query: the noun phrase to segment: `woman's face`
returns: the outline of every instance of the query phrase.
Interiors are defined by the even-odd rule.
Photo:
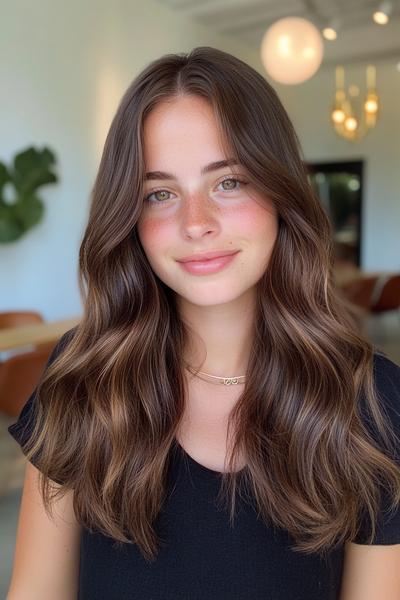
[[[241,165],[224,167],[202,173],[202,169],[211,163],[227,159],[222,150],[216,121],[211,107],[206,100],[196,96],[183,96],[170,102],[159,104],[147,117],[144,124],[144,150],[146,173],[162,172],[146,178],[144,206],[137,225],[139,238],[152,269],[163,282],[184,300],[197,305],[215,305],[233,301],[245,294],[254,292],[254,287],[265,271],[278,231],[278,214],[271,201],[258,195],[252,185],[238,182],[236,178],[248,181],[245,169]],[[178,261],[189,254],[217,251],[239,251],[229,263],[217,272],[197,274],[187,272]],[[164,173],[169,173],[172,178],[166,178]]]

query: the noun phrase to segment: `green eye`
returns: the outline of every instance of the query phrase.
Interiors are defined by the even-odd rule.
[[[249,182],[239,179],[230,177],[222,180],[219,184],[220,185],[226,182],[233,182],[245,185]],[[223,190],[226,191],[235,191],[240,188],[236,187],[232,187],[234,188],[230,188]]]
[[[161,204],[166,202],[171,198],[163,198],[156,200],[150,198],[154,195],[163,193],[166,194],[172,194],[168,190],[162,188],[151,191],[151,193],[144,197],[144,201],[155,204]],[[242,187],[248,184],[248,182],[244,180],[236,178],[231,177],[227,177],[219,182],[218,186],[226,182],[232,182],[241,184]],[[227,189],[223,189],[223,191],[228,192],[234,192],[241,188],[236,186]]]
[[[150,202],[161,203],[166,201],[170,198],[166,198],[162,199],[159,201],[150,200],[150,197],[156,194],[164,193],[168,194],[172,193],[167,190],[161,189],[157,190],[155,190],[146,196],[145,196],[144,200]]]

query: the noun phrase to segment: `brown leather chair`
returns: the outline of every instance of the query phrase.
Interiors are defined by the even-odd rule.
[[[13,417],[17,417],[29,396],[33,391],[39,381],[41,375],[52,350],[55,346],[55,341],[34,346],[32,350],[22,351],[0,362],[0,410]],[[22,326],[44,322],[42,315],[34,311],[14,311],[0,313],[0,328],[8,328]]]
[[[399,317],[400,315],[400,273],[396,274],[390,274],[382,275],[378,280],[374,290],[373,296],[371,299],[371,305],[370,309],[372,313],[380,313],[390,311],[399,310]]]
[[[397,312],[400,322],[400,273],[382,273],[381,275],[361,277],[340,286],[340,288],[346,299],[350,301],[355,307],[363,313],[360,317],[359,322],[364,332],[370,335],[370,324],[375,327],[374,339],[377,340],[377,334],[381,343],[386,341],[385,328],[379,322],[380,316],[390,312]]]
[[[12,311],[8,312],[0,312],[0,329],[22,326],[39,323],[43,323],[44,320],[41,314],[35,311]]]
[[[35,347],[35,349],[15,355],[1,362],[0,363],[0,409],[7,414],[16,418],[20,413],[23,406],[39,381],[41,375],[52,350],[55,346],[55,343],[47,343]]]
[[[373,301],[373,297],[379,277],[380,276],[366,276],[364,277],[359,277],[346,283],[341,285],[340,288],[347,300],[359,307],[363,308],[370,312]]]

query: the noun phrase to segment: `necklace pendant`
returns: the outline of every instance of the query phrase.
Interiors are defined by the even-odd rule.
[[[237,385],[238,383],[238,378],[224,378],[223,384],[224,383],[226,385],[230,385],[232,384]]]

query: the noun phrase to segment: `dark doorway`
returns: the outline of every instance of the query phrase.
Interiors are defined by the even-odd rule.
[[[363,161],[348,161],[350,162],[316,163],[306,164],[309,170],[311,183],[324,206],[331,220],[334,230],[335,254],[336,262],[343,263],[351,263],[360,268],[360,263],[362,236],[361,228],[362,218],[363,178]]]

